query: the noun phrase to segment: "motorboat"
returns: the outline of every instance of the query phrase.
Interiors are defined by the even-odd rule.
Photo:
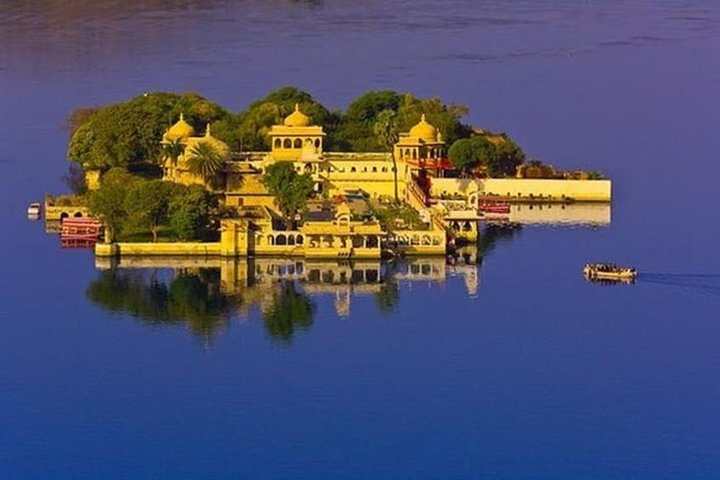
[[[583,272],[586,278],[593,280],[627,282],[631,282],[635,280],[638,274],[636,269],[631,267],[620,266],[610,263],[589,263],[584,266]]]
[[[496,214],[510,214],[510,203],[506,201],[480,200],[478,203],[478,208],[481,212],[485,213]]]
[[[27,213],[28,217],[34,218],[38,218],[40,216],[41,212],[41,204],[39,203],[30,203],[30,204],[27,209]]]

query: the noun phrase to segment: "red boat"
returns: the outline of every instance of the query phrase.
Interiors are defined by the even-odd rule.
[[[501,201],[479,200],[478,207],[479,210],[484,213],[509,214],[510,212],[510,203],[505,201]]]
[[[90,246],[101,239],[103,234],[103,224],[99,220],[85,217],[80,217],[76,218],[65,218],[62,220],[60,236],[63,246],[72,247]]]

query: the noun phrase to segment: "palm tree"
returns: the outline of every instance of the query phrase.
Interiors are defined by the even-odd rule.
[[[177,166],[177,161],[179,157],[183,152],[185,147],[181,139],[177,138],[178,139],[169,139],[162,144],[162,150],[165,157],[171,159],[173,167]]]
[[[379,143],[385,147],[390,152],[393,164],[394,184],[394,191],[395,203],[399,204],[398,189],[398,176],[396,160],[394,153],[394,146],[398,139],[398,132],[397,115],[395,111],[387,109],[380,112],[377,116],[377,120],[373,127],[373,131],[378,138]]]
[[[187,158],[189,170],[193,173],[201,176],[206,180],[210,180],[222,169],[224,162],[221,155],[214,146],[204,141],[200,141],[189,150]]]

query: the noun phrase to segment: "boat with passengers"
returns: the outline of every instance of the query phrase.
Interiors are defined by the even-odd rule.
[[[623,266],[619,266],[612,263],[589,263],[584,266],[583,272],[586,278],[593,280],[600,280],[613,281],[630,282],[635,280],[638,274],[635,268]]]

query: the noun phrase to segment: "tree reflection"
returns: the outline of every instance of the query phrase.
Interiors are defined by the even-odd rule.
[[[380,287],[379,291],[375,294],[375,298],[378,309],[383,316],[388,316],[394,312],[399,302],[399,297],[400,295],[398,283],[392,279],[387,279]]]
[[[305,293],[297,291],[295,282],[288,280],[279,280],[278,288],[274,291],[271,304],[263,313],[264,322],[267,333],[272,337],[285,343],[291,342],[296,330],[304,331],[309,329],[313,324],[315,307],[311,300]]]
[[[98,306],[117,312],[126,312],[149,324],[179,324],[186,323],[191,332],[196,335],[208,338],[225,325],[233,307],[238,303],[237,299],[224,295],[220,290],[220,273],[218,269],[177,270],[171,280],[165,281],[158,279],[158,271],[148,272],[134,270],[112,269],[101,272],[98,278],[89,285],[86,291],[87,298]]]

